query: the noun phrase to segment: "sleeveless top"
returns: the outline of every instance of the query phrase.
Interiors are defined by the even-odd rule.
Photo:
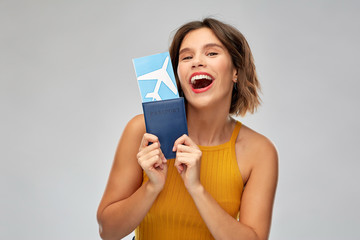
[[[200,215],[190,195],[187,191],[181,177],[174,166],[175,159],[169,159],[167,163],[168,165],[167,179],[164,187],[153,204],[151,208],[140,224],[135,230],[135,240],[155,240],[170,239],[174,240],[181,239],[193,240],[208,239],[214,239]],[[200,176],[201,183],[204,187],[224,210],[234,218],[238,217],[240,205],[240,201],[243,189],[243,184],[242,177],[239,170],[235,152],[235,142],[241,126],[241,122],[237,122],[232,134],[230,141],[216,146],[198,146],[202,152]],[[143,179],[143,183],[149,180],[144,171]]]

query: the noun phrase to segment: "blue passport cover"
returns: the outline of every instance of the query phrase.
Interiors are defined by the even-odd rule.
[[[184,99],[182,97],[173,99],[157,101],[145,102],[142,103],[146,127],[146,132],[156,135],[159,139],[162,151],[166,159],[171,159],[176,157],[176,152],[173,152],[172,150],[174,143],[178,138],[184,134],[188,134],[186,116],[184,103]]]

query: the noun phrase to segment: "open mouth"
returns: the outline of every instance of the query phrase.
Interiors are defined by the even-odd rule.
[[[191,85],[193,90],[197,90],[197,91],[202,89],[207,90],[212,84],[214,80],[212,76],[206,73],[196,73],[191,76],[190,81]]]

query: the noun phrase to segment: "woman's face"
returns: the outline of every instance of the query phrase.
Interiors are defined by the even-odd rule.
[[[179,54],[179,62],[177,71],[182,89],[189,104],[197,108],[210,107],[215,105],[219,105],[223,107],[226,103],[230,104],[233,85],[237,78],[236,70],[233,66],[230,55],[225,47],[216,36],[210,28],[201,28],[191,31],[186,35],[181,44]]]

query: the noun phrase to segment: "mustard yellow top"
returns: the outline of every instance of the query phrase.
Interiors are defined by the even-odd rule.
[[[162,191],[158,196],[150,210],[135,231],[135,240],[160,240],[164,239],[171,240],[184,239],[189,240],[214,239],[200,215],[190,195],[187,191],[181,177],[174,166],[175,158],[168,160],[168,169],[166,182]],[[232,134],[230,141],[216,146],[199,146],[202,152],[200,178],[201,182],[205,188],[225,211],[229,213],[232,217],[237,218],[240,206],[240,201],[242,193],[243,187],[242,177],[239,170],[235,153],[235,142],[241,126],[241,122],[237,122]],[[148,181],[148,177],[144,173],[143,182]]]

